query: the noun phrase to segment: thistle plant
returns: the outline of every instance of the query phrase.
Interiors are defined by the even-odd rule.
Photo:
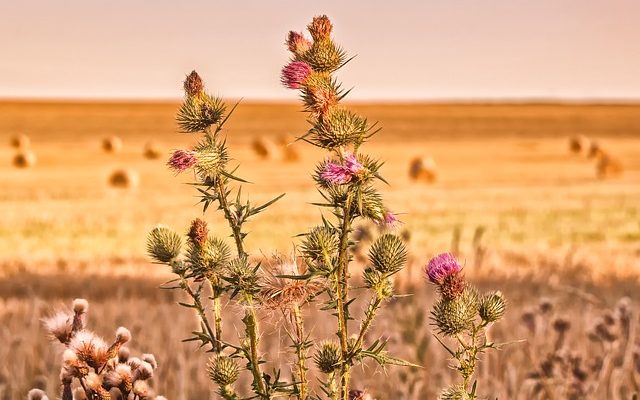
[[[434,305],[431,313],[433,323],[437,330],[436,338],[456,362],[454,367],[462,378],[461,382],[444,390],[440,396],[441,400],[464,400],[477,398],[477,382],[473,380],[480,357],[486,350],[499,348],[496,344],[490,341],[487,335],[488,328],[503,317],[506,309],[506,302],[501,292],[492,292],[480,296],[477,290],[465,280],[460,264],[452,254],[446,253],[432,258],[426,267],[426,274],[429,281],[436,286],[440,296]],[[448,339],[454,342],[454,346],[444,343]]]
[[[226,220],[232,245],[224,238],[211,235],[204,217],[194,219],[184,235],[162,226],[155,227],[148,235],[148,253],[155,262],[169,266],[177,277],[163,287],[183,291],[190,300],[179,304],[196,311],[201,326],[185,341],[194,341],[214,354],[209,361],[209,377],[216,383],[218,395],[225,399],[259,399],[294,398],[302,400],[327,398],[345,400],[363,398],[364,391],[349,388],[352,368],[370,358],[380,365],[413,365],[387,354],[385,340],[368,338],[369,329],[383,304],[393,297],[393,276],[403,268],[407,258],[406,245],[393,231],[398,221],[394,214],[388,211],[375,185],[376,181],[386,182],[379,173],[382,163],[360,151],[361,146],[377,132],[374,125],[341,105],[340,101],[346,94],[332,75],[348,61],[345,53],[331,38],[332,24],[326,16],[315,17],[308,28],[313,40],[293,31],[286,38],[293,60],[282,70],[282,83],[288,88],[299,90],[312,127],[299,139],[327,150],[326,158],[317,165],[313,177],[323,200],[316,205],[328,211],[319,225],[300,235],[301,243],[291,256],[275,260],[275,265],[264,265],[258,257],[251,257],[245,245],[244,223],[278,200],[281,196],[256,207],[243,198],[240,185],[247,182],[236,175],[222,131],[234,108],[228,112],[224,102],[206,93],[203,81],[195,71],[188,75],[184,83],[185,97],[176,117],[180,131],[199,135],[199,141],[193,148],[177,150],[169,158],[168,167],[178,173],[191,171],[205,213],[213,204]],[[355,244],[354,225],[360,220],[371,220],[383,227],[383,233],[371,245],[360,291],[367,291],[370,298],[356,330],[353,305],[352,261]],[[279,312],[283,317],[280,321],[290,340],[288,365],[290,380],[278,365],[268,374],[264,367],[270,360],[260,350],[260,316],[265,312]],[[323,302],[322,309],[336,317],[336,339],[314,338],[305,330],[304,309],[317,299]],[[225,331],[221,310],[229,302],[241,305],[243,312],[241,333]],[[318,386],[309,376],[312,360],[322,377]],[[239,387],[238,382],[244,373],[252,380],[251,388]]]
[[[148,383],[158,365],[153,354],[144,354],[139,357],[131,357],[129,349],[124,345],[131,340],[131,332],[126,328],[120,327],[116,330],[114,339],[110,344],[96,334],[86,328],[85,321],[89,303],[83,299],[76,299],[73,303],[73,312],[60,311],[49,317],[44,319],[43,323],[51,338],[66,346],[62,356],[62,365],[60,373],[61,392],[59,397],[63,400],[85,399],[94,400],[109,400],[113,398],[126,399],[154,399],[159,400],[165,397],[153,395]],[[34,389],[29,394],[29,398],[48,398],[42,391]]]

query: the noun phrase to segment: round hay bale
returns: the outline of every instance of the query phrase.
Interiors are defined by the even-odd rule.
[[[145,144],[143,154],[145,158],[150,159],[157,159],[161,156],[161,152],[159,146],[154,142],[150,141]]]
[[[437,167],[435,161],[432,157],[416,157],[411,161],[409,171],[409,175],[411,179],[415,181],[419,181],[428,183],[432,183],[436,181],[437,177]]]
[[[596,141],[591,141],[587,155],[588,158],[596,158],[600,156],[603,152],[603,150],[600,144]]]
[[[129,169],[117,169],[110,174],[108,181],[109,186],[114,187],[112,188],[127,189],[136,188],[139,184],[139,178],[138,173],[134,171]]]
[[[23,134],[18,134],[20,135],[15,135],[11,137],[10,142],[11,147],[18,149],[25,149],[29,148],[31,143],[30,139],[27,135]]]
[[[278,139],[278,144],[281,149],[283,160],[286,162],[297,162],[301,159],[300,154],[298,150],[294,145],[295,141],[292,137],[282,135]]]
[[[273,142],[265,137],[260,136],[254,138],[251,144],[253,150],[260,158],[265,159],[269,159],[274,157],[277,152],[277,148]]]
[[[15,155],[13,159],[13,165],[18,168],[28,168],[32,167],[36,164],[37,160],[35,153],[29,150],[23,150]]]
[[[104,138],[102,142],[102,149],[107,153],[117,153],[121,151],[123,146],[123,142],[122,141],[119,137],[115,136],[109,136],[111,137]]]
[[[570,152],[575,154],[579,154],[587,150],[590,145],[590,141],[586,136],[582,135],[574,135],[569,138],[569,148]]]
[[[621,175],[623,168],[620,162],[608,154],[602,151],[600,151],[597,157],[596,164],[596,174],[597,178],[602,179],[609,177],[613,177]]]

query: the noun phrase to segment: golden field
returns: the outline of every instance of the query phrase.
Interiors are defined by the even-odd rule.
[[[382,189],[388,206],[401,215],[402,229],[410,232],[411,266],[400,278],[403,292],[416,295],[394,300],[371,334],[390,338],[392,351],[425,367],[420,371],[378,370],[373,366],[355,373],[355,384],[368,388],[379,399],[434,399],[440,388],[452,379],[444,352],[431,336],[428,314],[434,291],[421,280],[421,267],[432,254],[454,249],[466,263],[467,275],[485,289],[502,289],[511,304],[506,319],[492,331],[497,341],[514,342],[482,363],[479,377],[485,398],[516,399],[629,399],[640,386],[640,355],[635,348],[640,267],[640,105],[465,104],[353,104],[356,110],[384,128],[362,150],[386,161],[382,171],[391,185]],[[174,118],[176,103],[52,103],[0,102],[0,259],[0,375],[0,400],[22,398],[34,384],[55,391],[59,350],[47,341],[38,319],[78,296],[91,301],[90,326],[109,338],[117,325],[130,326],[137,351],[154,352],[161,364],[155,386],[170,399],[203,399],[210,395],[202,356],[193,345],[179,343],[194,328],[195,318],[174,304],[178,296],[156,289],[169,272],[148,262],[145,253],[145,234],[159,222],[184,232],[190,220],[203,214],[187,174],[176,176],[164,166],[171,150],[189,146],[196,138],[176,132]],[[252,182],[242,190],[258,203],[283,193],[287,195],[251,224],[248,244],[253,255],[290,252],[298,234],[319,222],[321,212],[310,203],[318,200],[310,174],[322,153],[299,141],[291,145],[302,157],[297,163],[258,158],[250,147],[255,138],[295,137],[305,132],[305,117],[294,104],[240,104],[225,129],[233,160],[240,165],[238,175]],[[568,138],[576,133],[594,139],[623,166],[622,175],[598,180],[593,159],[570,153]],[[411,158],[430,155],[437,162],[437,181],[432,184],[411,182],[408,173]],[[11,165],[16,150],[8,146],[11,136],[27,134],[38,163],[22,170]],[[139,175],[139,185],[129,189],[110,188],[107,181],[111,171],[126,168]],[[615,316],[615,340],[590,337],[594,323],[607,314]],[[268,352],[285,335],[273,326],[262,344],[272,360],[285,356]],[[124,141],[120,153],[104,153],[100,141],[114,134]],[[160,148],[161,157],[153,160],[143,158],[143,147],[151,140]],[[209,212],[205,216],[214,232],[224,232],[223,220]],[[315,333],[331,335],[314,317],[321,311],[313,311],[309,321]],[[586,383],[567,371],[575,371],[576,356],[582,360]],[[569,397],[574,379],[586,388],[583,397]],[[571,321],[568,334],[553,329],[558,319]],[[549,356],[559,365],[546,376]],[[540,311],[540,302],[551,302],[551,311]],[[630,300],[632,317],[624,316],[624,306]]]

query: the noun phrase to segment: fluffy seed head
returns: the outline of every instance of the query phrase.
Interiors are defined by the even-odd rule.
[[[467,287],[460,296],[454,299],[448,299],[444,297],[440,298],[436,303],[432,312],[432,320],[437,327],[439,332],[447,336],[453,336],[461,332],[470,327],[478,313],[479,301],[477,292],[472,287]]]
[[[145,380],[150,379],[153,375],[153,368],[150,363],[149,363],[145,361],[141,361],[139,365],[135,370],[133,373],[133,377],[134,381],[141,380]]]
[[[198,160],[195,152],[188,150],[177,150],[173,152],[173,153],[167,163],[170,169],[178,173],[179,173],[191,168],[196,164]]]
[[[323,372],[328,374],[334,371],[339,368],[341,360],[341,352],[340,348],[338,344],[332,341],[326,341],[321,343],[314,356],[314,360],[319,370]]]
[[[146,353],[141,356],[142,360],[150,364],[154,370],[157,369],[158,365],[156,359],[154,355],[149,353]]]
[[[122,363],[126,363],[130,356],[130,350],[129,348],[125,346],[121,346],[118,352],[118,362]]]
[[[288,64],[282,69],[281,78],[281,83],[286,87],[290,89],[299,89],[304,83],[312,72],[312,69],[310,65],[303,61],[293,61]]]
[[[504,297],[500,291],[483,296],[483,297],[480,303],[479,314],[481,318],[485,321],[490,322],[494,322],[500,319],[504,315],[506,308],[506,303]]]
[[[462,269],[453,255],[449,253],[443,253],[431,259],[426,268],[426,272],[429,279],[433,284],[441,285],[445,278],[450,275],[458,273]]]
[[[116,332],[116,341],[121,344],[123,344],[131,340],[131,334],[129,330],[127,328],[123,327],[119,327]]]
[[[283,260],[279,258],[276,261],[276,265],[267,274],[261,289],[261,299],[263,304],[270,310],[279,310],[285,312],[291,311],[293,305],[300,305],[309,301],[323,289],[324,285],[318,280],[294,279],[285,278],[282,276],[299,276],[304,275],[307,271],[302,271],[299,267],[295,256],[290,260]]]
[[[30,400],[48,400],[48,397],[45,392],[40,389],[31,389],[28,393],[27,399]]]
[[[84,299],[75,299],[73,302],[73,309],[74,313],[79,314],[84,314],[88,311],[89,305],[88,301]]]
[[[209,376],[211,380],[221,386],[225,386],[233,384],[238,379],[239,373],[239,368],[235,360],[229,357],[221,355],[215,355],[209,360],[208,369]]]
[[[286,43],[289,50],[298,58],[305,54],[311,47],[312,44],[309,40],[305,38],[303,34],[294,31],[290,31],[287,37]]]
[[[187,96],[196,96],[201,93],[204,87],[204,84],[201,78],[195,70],[187,76],[184,82],[184,89]]]
[[[108,360],[108,347],[102,338],[87,330],[83,330],[76,333],[69,343],[69,348],[75,352],[79,360],[86,362],[90,366],[96,368],[102,367]]]
[[[133,393],[139,397],[144,399],[148,397],[150,393],[150,389],[148,384],[146,381],[142,380],[138,380],[134,382],[133,387]]]
[[[178,234],[163,226],[158,226],[149,233],[147,240],[147,251],[151,258],[159,262],[166,263],[170,262],[179,256],[182,246],[182,239]]]
[[[78,362],[78,358],[76,354],[73,350],[69,349],[65,349],[62,356],[63,362],[66,365],[74,364],[74,363]]]
[[[308,29],[311,35],[315,41],[320,40],[327,39],[330,37],[332,29],[332,23],[326,15],[321,15],[313,18],[312,22],[308,25]]]
[[[60,311],[50,317],[42,319],[45,328],[53,339],[58,339],[62,344],[67,344],[71,338],[73,333],[73,324],[74,316],[66,312]]]

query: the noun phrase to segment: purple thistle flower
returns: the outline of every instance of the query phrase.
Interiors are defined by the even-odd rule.
[[[197,161],[196,152],[187,150],[176,150],[172,155],[167,163],[170,169],[174,170],[178,173],[182,172],[194,166]]]
[[[345,166],[348,171],[353,175],[355,175],[361,172],[364,168],[364,167],[357,159],[357,158],[354,153],[349,153],[345,158]]]
[[[312,70],[311,66],[305,62],[301,61],[293,61],[285,66],[282,71],[281,81],[284,86],[291,89],[299,89],[301,85],[305,82]]]
[[[435,284],[441,285],[447,277],[459,273],[462,268],[453,255],[449,253],[443,253],[431,259],[426,267],[426,272],[430,281]]]
[[[325,167],[320,176],[326,182],[332,184],[346,184],[351,180],[352,176],[350,172],[345,166],[334,163],[328,163]]]
[[[393,212],[387,211],[386,211],[381,222],[385,225],[388,226],[392,227],[396,226],[400,222],[397,217]]]

